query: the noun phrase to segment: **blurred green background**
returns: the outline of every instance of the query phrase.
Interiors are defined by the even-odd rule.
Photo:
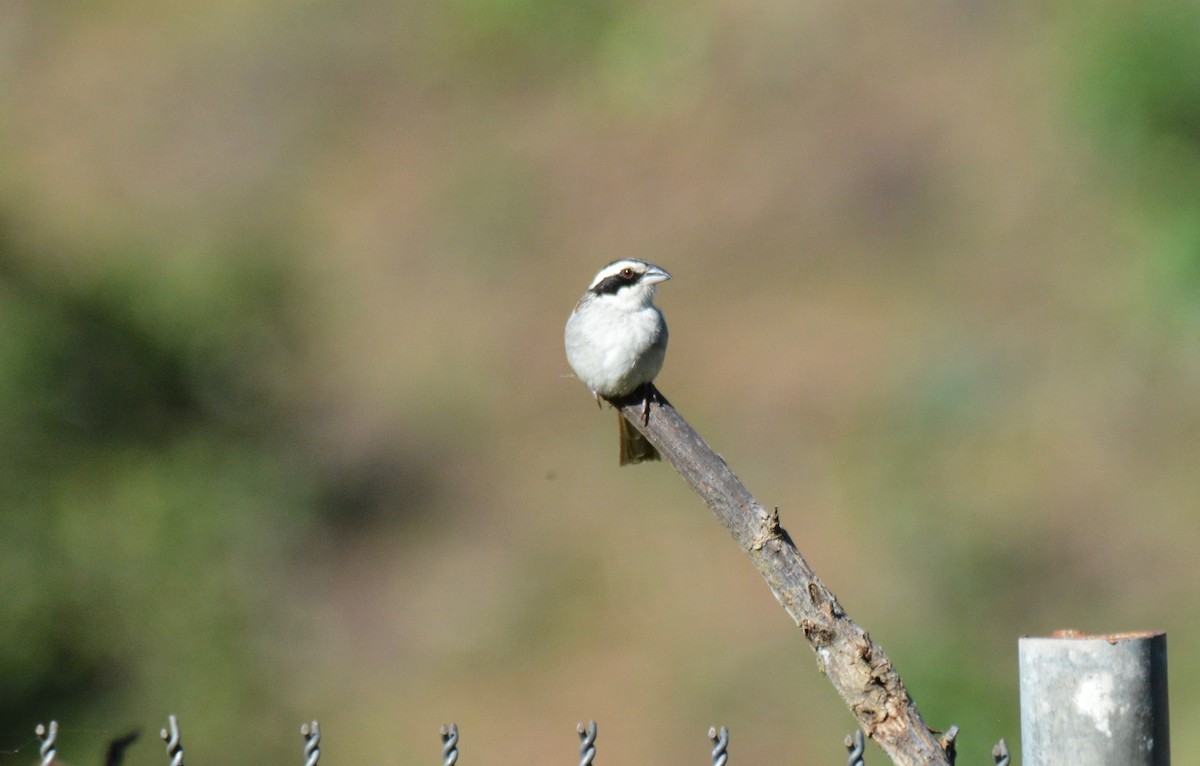
[[[302,721],[320,719],[328,763],[436,762],[439,724],[458,721],[463,762],[498,766],[575,762],[577,721],[598,718],[604,762],[707,763],[709,725],[729,725],[736,760],[841,763],[852,719],[816,668],[809,648],[726,533],[667,466],[617,469],[615,423],[569,375],[560,344],[564,319],[598,267],[620,256],[649,258],[676,275],[658,294],[673,336],[660,386],[784,525],[846,608],[888,652],[933,727],[961,726],[960,755],[980,764],[1000,736],[1018,746],[1016,639],[1068,627],[1087,631],[1168,630],[1174,721],[1200,716],[1200,575],[1200,9],[1193,3],[640,2],[636,0],[240,1],[174,3],[13,0],[0,5],[0,483],[0,766],[35,762],[34,724],[56,717],[67,763],[99,763],[107,739],[141,726],[129,765],[165,764],[156,734],[170,712],[180,715],[188,763],[300,763]],[[1200,752],[1200,731],[1175,726],[1176,759]]]

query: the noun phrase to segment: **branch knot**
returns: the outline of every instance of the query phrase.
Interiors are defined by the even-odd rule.
[[[778,507],[774,507],[770,512],[765,514],[757,514],[760,526],[751,539],[749,549],[756,551],[761,550],[769,543],[782,538],[782,533],[779,521],[779,514]]]

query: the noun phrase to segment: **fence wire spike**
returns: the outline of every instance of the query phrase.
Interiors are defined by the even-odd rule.
[[[1010,756],[1006,742],[1003,737],[992,750],[992,754],[995,766],[1009,766],[1010,760]]]
[[[713,766],[726,766],[728,759],[727,747],[728,748],[729,735],[727,727],[723,726],[718,730],[714,727],[710,727],[708,734],[709,738],[713,741],[714,745],[711,752],[712,762]]]
[[[166,749],[167,753],[170,758],[170,766],[183,766],[183,756],[184,756],[179,726],[175,715],[168,715],[168,722],[169,729],[162,729],[160,735],[166,744]]]
[[[443,725],[440,730],[441,737],[443,742],[442,752],[443,762],[443,766],[455,766],[458,758],[458,750],[457,745],[459,740],[459,736],[457,724],[452,722],[448,725]]]
[[[847,735],[843,743],[849,752],[847,766],[864,766],[865,762],[865,742],[862,730],[856,730],[853,735]]]
[[[299,730],[305,740],[304,753],[305,759],[305,766],[317,766],[320,756],[320,733],[318,721],[314,720],[309,724],[303,724]]]
[[[35,729],[35,733],[41,742],[39,750],[41,758],[41,766],[51,766],[56,756],[56,744],[58,729],[58,725],[57,721],[51,720],[48,726],[39,723]]]
[[[591,766],[594,760],[596,752],[595,742],[597,734],[597,725],[595,720],[591,720],[587,725],[586,730],[582,722],[577,725],[577,731],[581,739],[580,751],[580,766]]]
[[[941,743],[944,750],[951,765],[955,764],[956,756],[956,739],[960,728],[956,725],[952,725],[945,733],[941,739]]]

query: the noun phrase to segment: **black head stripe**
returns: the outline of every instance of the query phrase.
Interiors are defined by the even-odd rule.
[[[620,273],[611,275],[602,280],[591,289],[591,292],[598,295],[611,294],[617,293],[620,288],[635,284],[640,280],[643,275],[639,273],[635,272],[628,277]]]

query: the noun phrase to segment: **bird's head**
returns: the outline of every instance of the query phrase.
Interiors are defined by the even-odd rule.
[[[655,293],[657,284],[671,278],[669,273],[655,265],[638,259],[620,259],[609,264],[599,271],[588,288],[588,292],[600,298],[635,307],[643,306],[649,304]]]

